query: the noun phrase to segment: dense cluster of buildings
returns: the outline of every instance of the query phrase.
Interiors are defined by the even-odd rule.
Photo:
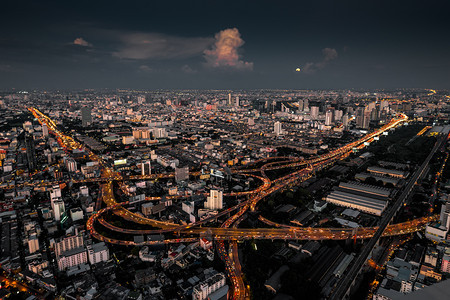
[[[16,92],[0,93],[0,197],[1,244],[0,265],[10,274],[17,274],[52,297],[59,295],[69,298],[98,299],[163,299],[168,295],[184,299],[226,299],[230,293],[225,271],[201,265],[219,259],[215,255],[212,237],[202,236],[198,242],[159,247],[114,248],[93,238],[86,229],[86,220],[102,207],[102,191],[96,181],[102,176],[103,165],[91,155],[91,151],[125,179],[115,195],[131,202],[129,209],[133,213],[171,223],[186,224],[213,217],[243,200],[226,195],[253,189],[261,184],[257,179],[231,172],[230,168],[271,156],[292,156],[305,158],[326,153],[358,138],[367,132],[384,124],[398,112],[409,113],[417,122],[449,118],[443,112],[448,105],[444,97],[416,91],[374,92],[342,91],[180,91],[115,91],[41,92]],[[289,225],[314,227],[328,225],[346,227],[375,226],[395,195],[413,171],[409,165],[390,161],[377,161],[359,168],[356,174],[347,177],[350,168],[357,167],[369,161],[371,153],[364,153],[347,162],[334,167],[329,171],[339,175],[333,178],[310,178],[300,186],[311,195],[314,201],[303,207],[282,203],[273,210],[273,215],[279,216]],[[408,250],[414,257],[400,255],[388,264],[389,276],[378,292],[379,298],[393,290],[403,293],[414,291],[428,284],[427,278],[439,279],[450,269],[450,251],[447,246]],[[300,243],[288,242],[275,256],[298,262],[310,257],[314,265],[307,277],[319,283],[324,295],[329,295],[354,258],[354,254],[347,253],[339,246],[328,247],[316,242]],[[28,107],[36,107],[53,120],[60,130],[73,137],[78,146],[68,150],[45,124],[39,124],[28,111]],[[450,206],[444,203],[439,221],[428,225],[424,236],[440,244],[448,239]],[[268,277],[265,285],[270,292],[278,292],[282,284],[281,276],[290,269],[283,265]],[[135,243],[165,239],[162,235],[134,236]],[[443,134],[447,127],[430,126],[430,133]],[[414,258],[424,252],[425,262]],[[150,179],[154,174],[173,175]],[[129,278],[124,279],[123,268],[128,271]],[[112,222],[124,222],[113,216]]]

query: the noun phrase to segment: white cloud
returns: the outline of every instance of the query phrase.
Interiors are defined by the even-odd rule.
[[[246,62],[241,59],[242,58],[238,51],[241,46],[245,43],[242,38],[237,28],[229,28],[221,31],[215,35],[215,42],[212,48],[204,51],[204,55],[206,60],[206,64],[208,67],[219,68],[235,69],[242,70],[253,70],[253,62]]]
[[[76,38],[73,42],[74,45],[77,45],[87,47],[92,47],[93,45],[82,38],[80,37],[78,38]]]

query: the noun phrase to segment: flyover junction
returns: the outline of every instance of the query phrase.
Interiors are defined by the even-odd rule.
[[[350,155],[354,149],[361,149],[368,143],[372,142],[374,138],[406,121],[407,117],[403,114],[397,114],[389,123],[353,142],[345,145],[326,154],[306,160],[290,157],[270,157],[256,161],[245,168],[235,168],[231,172],[255,178],[261,183],[255,190],[225,194],[224,196],[240,197],[244,199],[238,204],[220,212],[216,215],[187,225],[176,224],[145,217],[126,208],[136,202],[117,202],[114,196],[114,182],[118,183],[120,188],[127,193],[123,180],[170,178],[175,174],[156,174],[144,176],[133,176],[126,178],[115,172],[98,156],[90,151],[89,156],[91,160],[98,161],[102,169],[101,178],[82,180],[78,182],[98,182],[101,186],[101,200],[106,206],[92,214],[88,220],[86,226],[92,237],[108,243],[127,246],[136,246],[177,243],[186,243],[198,241],[199,237],[208,236],[215,240],[218,254],[224,262],[229,277],[232,284],[232,299],[245,299],[249,295],[244,283],[236,245],[238,240],[259,239],[282,240],[344,240],[349,238],[368,239],[374,235],[379,227],[371,227],[354,229],[344,228],[324,228],[298,227],[279,224],[261,217],[260,220],[272,228],[238,228],[239,224],[248,211],[256,211],[258,202],[271,194],[299,183],[309,178],[316,172]],[[67,151],[84,147],[71,137],[63,134],[52,120],[35,108],[29,108],[30,112],[38,119],[41,124],[47,124],[50,133],[54,135],[61,146]],[[383,233],[384,236],[389,236],[407,234],[420,230],[429,222],[436,219],[436,215],[401,223],[389,225]],[[108,222],[106,216],[111,213],[130,222],[151,226],[151,229],[135,229],[118,227]],[[164,234],[169,237],[161,240],[149,240],[141,242],[136,242],[131,238],[136,235],[155,235]],[[285,168],[293,171],[282,177],[272,180],[267,176],[266,171]],[[103,234],[98,231],[99,227],[103,227],[119,236],[127,238],[121,239]],[[220,227],[211,227],[207,225],[220,218],[225,220]],[[144,201],[158,201],[162,197],[147,197]],[[190,176],[197,176],[200,172],[191,172]],[[173,199],[180,199],[182,196],[174,196]],[[230,251],[225,251],[228,244]]]

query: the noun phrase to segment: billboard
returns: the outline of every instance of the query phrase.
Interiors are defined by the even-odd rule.
[[[114,162],[114,166],[120,165],[127,164],[127,159],[121,159],[119,160],[115,160]]]

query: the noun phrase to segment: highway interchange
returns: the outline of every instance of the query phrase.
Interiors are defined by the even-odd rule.
[[[352,229],[342,228],[317,228],[289,226],[275,223],[260,216],[260,220],[273,228],[238,228],[247,211],[257,211],[257,204],[267,196],[275,192],[297,184],[309,178],[316,172],[333,164],[351,154],[354,149],[359,149],[371,142],[378,136],[406,121],[407,117],[403,114],[399,114],[387,124],[375,131],[366,135],[358,140],[323,155],[307,160],[290,157],[271,157],[254,162],[252,165],[263,165],[259,167],[232,170],[232,172],[247,176],[251,176],[262,183],[256,190],[227,194],[223,196],[247,197],[238,204],[220,212],[215,216],[186,225],[175,224],[145,217],[127,209],[131,201],[117,202],[114,196],[114,182],[118,183],[122,190],[127,193],[124,180],[167,178],[173,177],[175,174],[155,174],[144,176],[132,176],[125,178],[115,172],[98,156],[90,151],[89,156],[91,160],[98,161],[102,170],[100,178],[81,180],[76,182],[98,182],[101,186],[101,200],[107,205],[92,214],[86,224],[87,229],[94,238],[108,243],[129,246],[137,246],[157,244],[183,243],[198,241],[199,237],[207,235],[215,240],[217,252],[225,264],[226,269],[232,285],[233,299],[244,299],[248,297],[248,292],[244,284],[241,267],[239,262],[237,241],[251,239],[314,240],[344,240],[349,238],[369,239],[378,231],[378,227]],[[30,112],[36,117],[41,124],[47,124],[50,133],[54,135],[61,146],[68,152],[73,149],[84,148],[81,144],[58,130],[56,124],[48,117],[35,108],[29,108]],[[436,215],[402,223],[389,225],[381,232],[383,236],[399,235],[406,234],[420,230],[429,222],[436,219]],[[140,229],[120,228],[107,222],[104,216],[109,212],[134,223],[149,225],[156,228],[148,229]],[[131,238],[136,235],[152,235],[165,233],[176,238],[136,242]],[[270,180],[265,171],[287,168],[294,171],[289,174],[274,180]],[[99,225],[130,239],[119,239],[103,235],[97,230]],[[227,217],[220,227],[209,227],[205,224]],[[158,201],[162,197],[147,197],[145,201]],[[182,199],[182,196],[167,196],[172,199]],[[197,176],[198,172],[189,175]],[[261,176],[253,174],[258,172]],[[227,243],[229,248],[227,252]]]

